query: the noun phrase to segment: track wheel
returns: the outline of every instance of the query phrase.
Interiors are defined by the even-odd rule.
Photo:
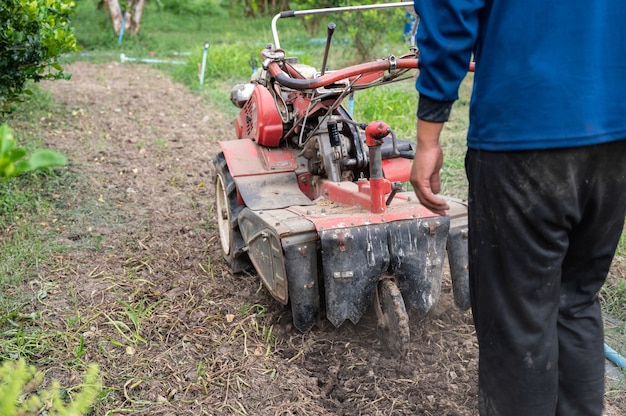
[[[246,252],[244,251],[245,243],[241,234],[238,222],[238,216],[244,206],[238,204],[236,185],[229,171],[223,152],[221,152],[215,156],[213,161],[215,166],[216,172],[214,184],[215,186],[215,202],[216,214],[223,256],[234,272],[240,272],[250,267],[250,262]]]
[[[384,278],[379,282],[377,290],[377,301],[378,305],[376,305],[379,326],[382,330],[382,334],[383,340],[392,351],[405,356],[408,351],[410,339],[409,319],[401,293],[394,280],[389,278]]]

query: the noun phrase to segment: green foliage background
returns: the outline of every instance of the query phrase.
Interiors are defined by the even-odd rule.
[[[13,109],[13,103],[20,100],[20,94],[30,92],[25,87],[27,80],[40,81],[46,79],[59,79],[67,77],[57,60],[58,55],[77,50],[77,45],[73,30],[69,20],[75,6],[74,2],[63,0],[3,0],[0,4],[0,112],[7,112]]]

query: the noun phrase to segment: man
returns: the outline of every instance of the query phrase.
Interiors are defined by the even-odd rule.
[[[606,278],[624,223],[626,202],[626,2],[620,0],[414,0],[415,8],[421,20],[417,35],[420,59],[417,148],[410,179],[421,202],[435,212],[445,213],[447,202],[435,195],[440,191],[439,172],[443,159],[439,136],[472,56],[476,62],[467,141],[466,170],[469,182],[470,284],[473,316],[479,344],[479,411],[481,415],[549,416],[602,415],[604,380],[603,328],[597,293]]]

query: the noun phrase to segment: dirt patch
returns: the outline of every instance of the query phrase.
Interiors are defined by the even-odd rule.
[[[47,316],[46,324],[71,335],[47,367],[49,379],[77,380],[55,361],[99,363],[107,389],[95,414],[176,415],[221,414],[280,415],[475,415],[477,350],[470,313],[461,313],[454,307],[449,282],[444,285],[441,302],[427,317],[411,316],[412,343],[406,359],[392,356],[378,340],[375,318],[368,316],[357,325],[345,324],[339,329],[324,321],[310,333],[300,334],[292,327],[289,312],[270,297],[253,274],[233,275],[221,260],[216,223],[211,212],[213,197],[211,160],[218,148],[215,141],[234,137],[233,122],[210,105],[150,67],[118,64],[96,65],[79,62],[68,68],[73,81],[43,84],[65,110],[41,121],[49,132],[46,143],[64,152],[70,159],[67,188],[59,189],[57,217],[54,221],[55,243],[63,249],[48,265],[41,266],[34,287],[47,293],[32,305]],[[84,347],[76,352],[82,336]]]

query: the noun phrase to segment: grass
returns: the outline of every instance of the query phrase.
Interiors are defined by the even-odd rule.
[[[36,307],[36,312],[24,313],[33,304],[41,306],[46,304],[51,292],[58,291],[55,282],[49,282],[40,277],[40,267],[64,249],[54,242],[61,229],[57,227],[63,192],[70,190],[78,177],[66,168],[56,168],[20,176],[6,182],[0,182],[0,362],[24,359],[39,366],[54,364],[67,368],[70,372],[83,373],[88,371],[89,365],[81,359],[84,354],[84,340],[70,329],[77,324],[68,324],[67,331],[60,330],[45,313],[46,307]],[[35,87],[33,99],[29,102],[21,105],[19,111],[11,115],[8,120],[18,144],[29,152],[42,147],[42,137],[48,134],[40,120],[53,118],[59,110],[48,94]],[[58,345],[67,345],[67,350],[59,349]]]
[[[54,219],[53,209],[55,190],[59,184],[60,178],[59,173],[64,169],[55,169],[19,177],[14,180],[5,182],[0,181],[0,284],[10,284],[21,281],[26,276],[26,271],[46,257],[50,250],[44,242],[49,232]],[[28,152],[41,147],[42,130],[36,121],[54,111],[54,105],[49,96],[35,89],[35,97],[23,110],[15,114],[10,120],[18,145],[25,148]],[[35,217],[39,221],[32,221]]]
[[[626,357],[626,309],[624,306],[626,303],[626,228],[619,241],[615,257],[612,268],[614,272],[602,289],[600,294],[605,320],[605,340],[608,345],[624,357]],[[621,382],[616,382],[617,395],[623,395],[626,382],[622,380]]]

